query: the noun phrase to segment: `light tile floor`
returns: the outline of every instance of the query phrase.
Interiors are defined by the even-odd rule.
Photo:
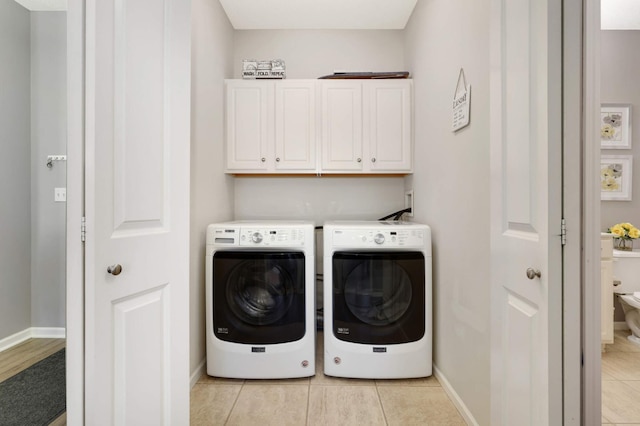
[[[614,337],[614,344],[606,346],[606,350],[602,355],[602,425],[611,425],[640,426],[640,346],[630,342],[627,338],[629,331],[616,331]]]
[[[239,380],[215,378],[204,375],[191,391],[191,425],[292,425],[404,425],[465,425],[464,421],[435,377],[404,380],[367,380],[336,378],[323,375],[322,333],[318,333],[316,364],[316,375],[310,378],[278,380]]]

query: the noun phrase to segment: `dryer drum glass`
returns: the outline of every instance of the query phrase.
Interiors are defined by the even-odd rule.
[[[239,264],[230,275],[227,284],[227,302],[231,310],[238,318],[252,325],[268,325],[276,322],[286,315],[292,303],[294,295],[293,282],[286,270],[276,263],[266,260],[248,260]]]
[[[353,315],[366,324],[378,326],[385,326],[393,323],[402,317],[410,307],[412,296],[412,289],[411,280],[405,270],[396,262],[388,260],[369,260],[361,263],[350,272],[345,281],[344,294],[346,304]]]

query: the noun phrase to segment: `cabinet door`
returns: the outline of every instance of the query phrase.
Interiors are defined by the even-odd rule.
[[[323,81],[322,86],[322,171],[362,171],[362,146],[363,142],[362,133],[362,87],[361,82],[342,81]]]
[[[266,84],[260,81],[238,80],[240,81],[226,81],[226,140],[227,170],[238,171],[267,171],[271,160],[267,158],[267,150],[273,137],[273,130],[272,119],[268,116],[274,112],[269,106],[273,99],[273,84]]]
[[[614,292],[613,287],[613,263],[611,259],[601,260],[601,342],[604,344],[612,344],[614,341],[614,329],[613,318],[614,314],[613,305],[613,296]]]
[[[316,169],[316,81],[300,80],[284,81],[275,83],[275,169],[286,171],[307,171]]]
[[[411,81],[406,80],[364,81],[365,93],[365,142],[365,147],[369,148],[364,159],[366,168],[373,172],[390,172],[397,171],[408,172],[412,171],[411,98]]]

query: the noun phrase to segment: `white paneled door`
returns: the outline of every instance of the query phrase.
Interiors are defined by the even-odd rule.
[[[86,235],[85,376],[85,423],[105,425],[183,425],[189,422],[188,262],[190,107],[190,2],[186,0],[86,0]]]
[[[492,212],[491,235],[492,282],[491,425],[562,425],[562,262],[561,230],[562,204],[561,70],[562,17],[560,0],[492,0],[491,47],[491,199]]]

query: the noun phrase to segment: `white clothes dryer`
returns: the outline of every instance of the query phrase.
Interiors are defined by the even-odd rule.
[[[426,377],[432,375],[432,327],[431,234],[429,226],[408,222],[353,222],[343,221],[325,223],[324,228],[324,369],[325,375],[354,378],[381,379]]]
[[[208,225],[206,239],[206,319],[207,373],[211,376],[248,379],[275,379],[313,376],[315,372],[315,248],[313,223],[300,221],[265,221],[259,222],[238,221]]]

